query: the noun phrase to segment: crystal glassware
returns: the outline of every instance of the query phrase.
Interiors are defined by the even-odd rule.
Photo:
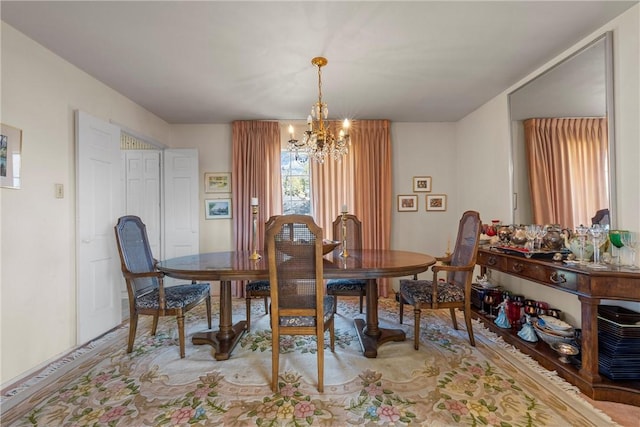
[[[493,313],[494,309],[494,305],[496,301],[495,297],[492,293],[488,292],[489,293],[486,293],[484,297],[483,302],[489,306],[489,313],[485,316],[488,318],[492,318],[492,319],[496,317]]]
[[[588,267],[593,268],[606,268],[600,261],[600,246],[606,238],[608,233],[605,228],[598,224],[593,224],[589,230],[589,234],[592,238],[594,250],[594,258],[592,263],[588,264]]]
[[[575,230],[579,243],[579,248],[580,252],[579,261],[581,264],[585,264],[586,262],[584,255],[584,251],[586,243],[586,239],[588,234],[589,228],[581,224],[581,225],[577,226]]]
[[[636,251],[638,243],[637,233],[628,231],[621,234],[621,239],[624,246],[628,248],[631,253],[631,262],[628,268],[635,269],[640,269],[635,263],[636,261]]]
[[[616,264],[620,266],[621,250],[624,246],[622,239],[622,235],[627,231],[617,230],[609,230],[609,241],[611,242],[612,246],[617,248]],[[612,254],[613,256],[613,249]]]

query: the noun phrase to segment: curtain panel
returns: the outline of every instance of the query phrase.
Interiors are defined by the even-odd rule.
[[[596,211],[609,206],[607,118],[532,118],[524,121],[526,149],[532,199],[533,221],[539,224],[558,224],[572,228],[581,224],[588,225]],[[586,192],[583,183],[588,181],[603,183],[595,191]]]
[[[279,122],[274,121],[234,121],[232,125],[232,186],[233,230],[235,250],[253,250],[252,233],[252,218],[251,197],[257,197],[259,204],[257,223],[256,243],[258,248],[263,248],[265,223],[270,216],[282,213],[280,162],[281,147]],[[237,282],[232,290],[233,295],[239,297],[244,296],[244,282]]]
[[[342,205],[346,204],[350,213],[355,215],[362,221],[363,235],[363,248],[374,249],[389,249],[390,241],[392,202],[391,177],[391,149],[390,122],[386,120],[358,120],[351,123],[349,152],[340,162],[329,158],[323,164],[313,163],[311,168],[314,215],[316,221],[325,231],[325,237],[334,238],[330,235],[333,221],[340,213]],[[381,278],[378,282],[379,296],[389,296],[390,280]],[[333,134],[338,134],[342,122],[330,122]]]

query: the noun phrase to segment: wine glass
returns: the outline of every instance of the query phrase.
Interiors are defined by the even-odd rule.
[[[532,252],[535,248],[535,240],[537,237],[537,232],[536,225],[527,225],[525,228],[525,234],[527,241],[527,245],[526,247]]]
[[[592,237],[594,249],[594,258],[593,262],[588,265],[591,268],[606,268],[600,262],[600,246],[604,241],[607,235],[604,228],[599,224],[593,224],[589,230],[589,235]]]
[[[631,253],[631,264],[629,268],[634,269],[640,269],[635,263],[636,259],[636,251],[638,244],[637,234],[633,232],[627,231],[628,232],[621,233],[621,237],[622,243],[625,247],[628,247]]]
[[[491,293],[490,294],[489,292],[485,294],[483,301],[485,304],[489,305],[489,308],[490,312],[485,316],[488,318],[492,319],[496,317],[493,313],[495,300],[495,296]]]
[[[616,230],[610,230],[609,233],[609,239],[612,245],[618,249],[617,251],[617,255],[618,253],[616,265],[620,265],[620,256],[621,250],[624,246],[623,242],[622,241],[622,235],[627,232],[626,231]]]
[[[541,225],[535,225],[536,234],[536,238],[535,242],[534,249],[541,249],[541,245],[542,239],[546,233],[546,229]]]
[[[589,228],[581,224],[575,228],[579,243],[580,255],[579,260],[580,264],[585,264],[586,262],[584,255],[584,251],[586,243],[586,239],[588,234]]]

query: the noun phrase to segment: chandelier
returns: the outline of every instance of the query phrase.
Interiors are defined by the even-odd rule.
[[[292,124],[288,128],[290,136],[289,145],[289,149],[296,152],[296,159],[298,152],[307,153],[309,157],[321,163],[329,156],[338,160],[348,153],[349,137],[348,130],[349,126],[349,122],[346,118],[337,138],[333,134],[327,127],[328,111],[327,104],[322,101],[322,91],[321,68],[328,63],[327,59],[323,57],[316,57],[311,60],[312,64],[318,68],[318,102],[312,105],[311,113],[307,118],[307,124],[308,128],[304,133],[300,141],[294,138],[294,132]]]

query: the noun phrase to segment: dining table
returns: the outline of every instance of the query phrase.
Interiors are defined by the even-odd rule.
[[[215,360],[227,360],[246,329],[246,321],[242,320],[234,324],[232,317],[232,281],[269,280],[268,262],[266,253],[258,251],[258,258],[253,251],[241,251],[211,252],[168,259],[159,262],[156,267],[167,276],[175,278],[199,281],[220,281],[220,322],[218,330],[211,330],[195,333],[192,338],[193,345],[210,344],[214,349]],[[366,319],[357,318],[353,321],[365,357],[376,358],[379,345],[391,341],[404,341],[406,337],[402,329],[380,327],[378,319],[378,289],[376,279],[409,276],[414,276],[425,271],[437,261],[433,256],[409,251],[374,249],[350,250],[347,257],[341,256],[338,248],[323,257],[323,279],[366,279]]]

